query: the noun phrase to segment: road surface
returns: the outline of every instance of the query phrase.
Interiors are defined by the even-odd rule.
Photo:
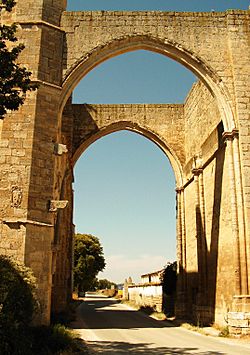
[[[77,310],[78,320],[73,326],[87,343],[91,351],[107,355],[127,354],[134,355],[138,354],[163,355],[169,354],[174,355],[179,354],[188,355],[192,354],[207,355],[250,355],[250,343],[243,344],[233,340],[202,335],[182,328],[172,326],[167,322],[155,320],[140,312],[131,309],[127,306],[119,303],[113,299],[98,298],[92,297],[84,300]]]

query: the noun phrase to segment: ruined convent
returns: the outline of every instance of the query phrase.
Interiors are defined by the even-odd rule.
[[[250,91],[250,10],[228,10],[224,12],[148,12],[96,11],[66,12],[66,0],[18,0],[12,12],[1,11],[1,22],[8,24],[15,22],[18,26],[18,38],[26,47],[19,58],[20,62],[32,72],[32,81],[38,84],[38,89],[28,93],[24,105],[17,111],[9,112],[0,123],[0,253],[17,258],[32,269],[37,279],[41,307],[39,322],[47,325],[50,321],[51,311],[59,312],[65,308],[72,292],[72,237],[74,230],[72,218],[73,196],[72,184],[74,166],[78,159],[91,144],[105,135],[121,130],[127,130],[139,133],[159,146],[169,159],[175,175],[176,185],[176,230],[178,274],[176,317],[193,320],[202,324],[228,324],[230,331],[238,334],[250,332]],[[197,81],[191,89],[183,104],[154,104],[88,105],[72,104],[72,91],[84,76],[101,63],[117,55],[142,49],[158,53],[180,63],[196,75]]]

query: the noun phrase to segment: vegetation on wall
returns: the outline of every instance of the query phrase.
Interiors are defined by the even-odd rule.
[[[90,291],[96,288],[97,284],[97,280],[96,278],[97,274],[105,268],[105,261],[103,253],[103,249],[98,238],[92,235],[86,234],[76,234],[74,238],[74,266],[73,270],[74,276],[74,289],[79,292],[83,292]]]
[[[30,79],[31,73],[24,67],[17,63],[18,56],[25,49],[23,44],[14,45],[17,41],[16,33],[17,29],[17,25],[13,24],[11,25],[0,25],[0,119],[2,119],[7,112],[7,110],[17,110],[24,102],[26,92],[37,88],[37,84],[32,84]],[[0,11],[8,11],[10,12],[15,4],[15,1],[11,0],[0,0]]]

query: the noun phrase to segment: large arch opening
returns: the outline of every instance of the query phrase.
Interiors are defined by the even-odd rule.
[[[215,98],[220,112],[225,131],[230,131],[236,127],[233,112],[230,104],[231,102],[230,96],[220,77],[217,74],[206,62],[180,45],[167,40],[163,41],[157,38],[153,38],[148,36],[132,36],[128,37],[122,37],[100,46],[92,49],[92,51],[86,54],[79,60],[72,65],[65,73],[63,84],[63,88],[61,96],[59,114],[61,115],[63,108],[74,89],[81,79],[97,66],[103,62],[111,58],[131,51],[142,50],[150,51],[164,55],[178,62],[195,74],[198,79],[203,83]]]
[[[141,273],[153,272],[156,266],[153,263],[161,258],[161,263],[165,257],[165,263],[162,265],[158,265],[157,269],[162,269],[168,261],[172,261],[176,260],[176,216],[175,187],[183,185],[182,177],[181,154],[176,154],[174,143],[173,141],[170,146],[167,138],[157,133],[153,126],[148,125],[145,119],[148,110],[152,112],[152,118],[147,119],[153,123],[155,119],[158,120],[160,125],[163,124],[168,115],[169,123],[173,125],[173,116],[181,120],[182,118],[183,104],[181,104],[188,91],[186,86],[182,94],[179,98],[175,97],[173,100],[179,102],[179,104],[166,106],[159,114],[154,112],[156,106],[150,105],[139,104],[137,109],[139,110],[141,116],[145,116],[140,123],[137,119],[139,117],[134,112],[135,119],[133,120],[130,113],[128,112],[119,113],[119,107],[117,107],[117,113],[107,112],[106,118],[111,117],[109,124],[99,124],[102,120],[98,123],[93,116],[95,112],[98,116],[98,110],[91,103],[81,105],[79,102],[87,102],[83,93],[79,94],[80,98],[77,105],[77,98],[73,105],[70,104],[65,106],[62,130],[64,135],[68,127],[67,120],[67,115],[71,116],[71,109],[79,109],[81,112],[72,112],[75,118],[80,117],[78,122],[85,122],[85,125],[92,127],[85,137],[82,135],[86,127],[77,127],[77,123],[70,122],[76,135],[77,129],[80,137],[72,148],[72,152],[71,164],[78,166],[77,160],[78,161],[84,160],[84,156],[92,146],[96,144],[100,141],[113,134],[118,134],[118,132],[126,132],[134,135],[138,137],[143,137],[154,143],[163,153],[166,166],[170,167],[171,164],[170,180],[173,182],[171,187],[171,198],[166,198],[166,202],[172,200],[170,207],[172,215],[171,223],[168,223],[175,229],[171,233],[171,240],[172,248],[171,255],[155,255],[152,253],[152,266],[150,266],[150,259],[149,264],[150,269],[141,270]],[[158,62],[161,58],[166,69],[169,63],[174,62],[165,57],[153,52],[144,50],[142,51],[134,51],[123,55],[128,63],[129,57],[132,57],[132,61],[126,65],[132,64],[136,53],[138,53],[140,64],[145,61],[145,57],[148,53],[151,60],[153,56]],[[177,90],[176,78],[172,77],[172,91]],[[189,75],[186,79],[190,86],[194,82],[194,77]],[[142,262],[146,262],[145,253],[141,256],[139,255],[139,260]],[[163,96],[157,101],[171,101],[171,98],[167,98]],[[127,112],[132,105],[128,104],[123,107]],[[133,102],[132,94],[125,102]],[[167,221],[162,218],[166,229],[167,227]],[[170,67],[168,71],[169,77],[173,68]],[[142,102],[148,101],[148,99],[143,98],[139,100]],[[164,239],[167,241],[168,232],[166,231]],[[138,269],[137,276],[137,281],[140,276],[140,272]],[[75,222],[76,226],[76,231],[80,232],[77,226],[77,222]],[[123,56],[118,56],[112,60],[116,60]],[[75,192],[75,196],[78,194],[77,189],[74,188]],[[173,171],[175,175],[175,183],[173,180]],[[131,276],[127,270],[126,277]],[[149,59],[149,66],[152,67],[152,63]],[[90,231],[83,230],[82,232],[92,233]],[[186,69],[184,69],[182,78],[183,79]],[[157,85],[164,91],[161,84]],[[158,77],[162,77],[162,75],[159,71]],[[158,249],[156,246],[156,250],[165,249],[164,247]],[[109,110],[111,106],[107,105],[107,110]],[[174,136],[173,132],[169,132],[170,135]],[[155,213],[152,211],[152,220]],[[95,102],[95,96],[93,95],[93,102]],[[182,67],[177,64],[179,70]],[[88,87],[89,82],[84,84]],[[161,111],[161,104],[159,104],[159,108]],[[82,91],[80,87],[78,93]],[[137,103],[137,98],[133,100]],[[102,105],[100,105],[100,110],[102,110]],[[75,176],[75,181],[77,181],[77,176]],[[154,183],[156,187],[159,183]],[[152,226],[147,228],[152,230]],[[120,282],[125,281],[120,278]],[[152,96],[153,89],[151,89],[151,94]],[[170,79],[168,76],[164,79]],[[97,233],[102,237],[101,233]],[[70,146],[67,141],[67,146]],[[166,175],[166,182],[168,179]],[[82,113],[85,117],[81,116]],[[117,101],[123,101],[125,99]],[[65,198],[63,195],[61,198]],[[155,101],[155,99],[150,102]]]
[[[81,60],[65,77],[61,103],[61,111],[64,107],[62,123],[62,133],[69,148],[72,166],[92,143],[105,136],[124,129],[134,131],[148,137],[163,150],[171,162],[176,178],[177,186],[177,249],[180,280],[180,313],[185,316],[187,311],[191,309],[191,317],[195,320],[202,318],[205,324],[215,320],[216,287],[218,260],[219,229],[224,228],[223,234],[227,228],[226,224],[220,222],[220,215],[217,211],[228,204],[227,198],[221,188],[223,176],[224,154],[222,139],[223,130],[235,125],[227,95],[219,80],[212,70],[193,54],[189,53],[175,44],[137,36],[129,39],[123,38],[96,49]],[[99,64],[120,54],[131,53],[137,50],[145,50],[159,53],[176,60],[195,73],[202,80],[193,86],[184,103],[176,105],[170,104],[159,105],[152,108],[148,105],[135,106],[137,111],[133,119],[128,119],[129,110],[133,113],[134,106],[125,105],[104,107],[90,104],[72,104],[70,96],[74,87],[86,75]],[[206,211],[205,207],[205,199],[212,216],[205,224]],[[225,311],[225,301],[218,313],[221,318]],[[208,187],[211,182],[210,190],[204,190],[203,177]],[[208,265],[212,267],[213,271],[208,277]],[[67,128],[72,127],[69,138]],[[210,284],[209,295],[207,291]]]

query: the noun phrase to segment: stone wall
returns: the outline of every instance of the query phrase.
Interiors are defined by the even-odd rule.
[[[209,159],[212,153],[211,150],[211,142],[205,142],[211,140],[210,135],[218,126],[222,119],[218,108],[218,104],[215,99],[203,83],[199,81],[193,85],[185,101],[184,109],[185,121],[185,139],[186,145],[185,147],[187,156],[186,157],[186,163],[193,159],[194,156],[202,155],[202,159]],[[207,151],[203,150],[207,147]],[[217,141],[216,143],[216,149],[217,147]]]
[[[187,159],[184,167],[185,221],[185,244],[186,262],[185,276],[188,292],[188,309],[192,310],[191,318],[196,321],[207,323],[216,322],[220,324],[224,323],[229,309],[232,309],[232,289],[234,289],[234,265],[232,261],[234,257],[232,246],[233,241],[231,225],[231,213],[229,191],[229,182],[228,159],[222,137],[224,129],[216,100],[202,83],[198,82],[192,88],[185,102],[184,108],[186,145]],[[206,302],[206,308],[203,307]]]
[[[2,9],[1,14],[8,24],[12,19],[18,23],[18,37],[25,47],[18,60],[32,72],[32,79],[39,84],[38,90],[27,94],[25,102],[18,112],[14,112],[7,115],[2,124],[0,142],[0,154],[1,158],[0,173],[0,193],[1,197],[0,206],[0,230],[1,234],[0,247],[0,252],[13,256],[22,261],[33,270],[38,282],[42,307],[39,322],[48,323],[50,318],[51,302],[52,270],[52,251],[56,213],[49,211],[50,201],[54,199],[55,157],[54,146],[58,139],[58,100],[62,78],[62,64],[63,31],[54,26],[59,20],[62,8],[61,1],[56,2],[61,6],[56,9],[55,1],[26,1],[18,1],[13,13],[5,15]],[[52,6],[54,2],[52,18],[44,16],[47,10],[46,6]]]
[[[189,12],[184,13],[172,12],[146,12],[104,11],[64,12],[61,21],[61,27],[66,31],[65,56],[65,74],[88,53],[90,53],[99,46],[104,46],[114,40],[118,40],[124,38],[128,37],[128,43],[135,35],[146,36],[172,43],[175,43],[193,53],[198,57],[203,58],[205,63],[210,63],[212,68],[216,65],[216,69],[222,74],[228,70],[225,64],[229,61],[227,42],[228,36],[227,17],[246,19],[246,11],[235,10],[224,13],[220,12],[208,13]]]

